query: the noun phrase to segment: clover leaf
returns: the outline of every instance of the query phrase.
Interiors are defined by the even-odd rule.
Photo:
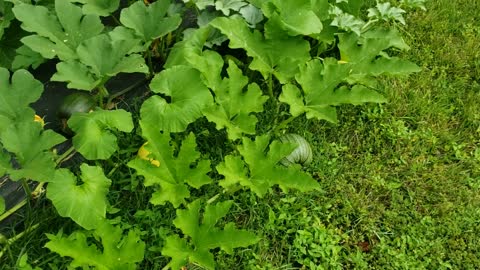
[[[108,202],[106,196],[109,190],[111,182],[104,174],[100,167],[86,165],[85,163],[80,166],[82,184],[77,185],[77,177],[67,169],[58,169],[53,178],[48,180],[50,182],[47,189],[47,196],[52,202],[60,216],[70,218],[82,227],[88,230],[96,228],[98,224],[102,222],[106,216],[106,210]]]

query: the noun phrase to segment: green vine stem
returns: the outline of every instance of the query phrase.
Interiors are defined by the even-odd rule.
[[[7,240],[5,246],[0,252],[0,258],[1,258],[9,246],[21,238],[26,234],[38,228],[40,224],[38,223],[28,228],[22,232]]]
[[[144,80],[140,80],[134,84],[114,94],[111,94],[108,99],[107,102],[107,104],[109,104],[116,98],[136,88],[144,83],[145,83],[146,79],[142,79]]]

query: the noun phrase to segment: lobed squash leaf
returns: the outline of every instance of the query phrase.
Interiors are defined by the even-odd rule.
[[[218,29],[230,39],[229,47],[235,49],[244,49],[248,56],[252,57],[253,59],[250,65],[250,69],[259,71],[267,79],[272,73],[282,83],[288,82],[298,71],[299,66],[304,64],[310,57],[309,53],[310,47],[308,42],[300,37],[292,37],[276,35],[271,38],[265,38],[258,30],[251,31],[244,19],[240,17],[232,17],[228,18],[220,17],[213,20],[210,24],[214,27]],[[285,32],[281,29],[270,29],[270,32],[275,31]]]
[[[70,268],[74,269],[81,267],[84,269],[90,269],[90,267],[101,270],[132,270],[137,269],[136,264],[143,260],[145,249],[145,244],[140,238],[138,232],[130,229],[125,236],[123,231],[120,227],[109,224],[108,221],[102,221],[95,229],[92,233],[81,231],[76,231],[67,237],[63,236],[61,232],[56,235],[47,234],[49,241],[45,246],[52,251],[57,253],[63,257],[69,257],[73,259],[70,264]],[[91,241],[94,239],[101,243],[101,248]]]
[[[203,111],[208,120],[215,123],[217,129],[226,128],[229,138],[233,140],[241,138],[242,134],[255,134],[256,129],[257,118],[250,113],[263,111],[263,104],[269,98],[263,95],[259,86],[255,83],[249,84],[246,92],[244,89],[248,83],[248,78],[242,74],[242,71],[237,67],[233,61],[229,61],[229,66],[227,70],[229,78],[224,78],[220,86],[213,89],[215,97],[215,104],[208,107]]]
[[[83,163],[80,167],[82,184],[77,185],[77,177],[67,169],[58,169],[52,179],[48,179],[49,184],[47,190],[47,196],[52,202],[60,216],[70,218],[82,227],[88,230],[93,229],[103,222],[106,216],[106,211],[108,202],[106,196],[109,190],[111,183],[110,179],[106,178],[101,168],[96,166],[90,166]]]
[[[67,0],[75,3],[79,3],[83,4],[82,10],[84,14],[92,14],[100,16],[110,16],[114,11],[118,9],[120,2],[120,0]]]
[[[76,50],[79,59],[57,63],[57,71],[51,78],[52,81],[59,81],[68,82],[68,87],[86,90],[91,90],[109,78],[121,72],[128,73],[140,72],[141,73],[148,73],[148,68],[143,57],[139,54],[131,54],[133,48],[137,46],[138,41],[134,39],[124,40],[114,40],[109,35],[103,34],[94,37],[83,42]]]
[[[45,7],[40,5],[21,4],[17,5],[13,8],[16,18],[22,22],[22,28],[27,31],[37,34],[28,36],[22,39],[22,42],[36,52],[40,53],[45,58],[50,59],[57,57],[62,60],[77,59],[76,49],[82,42],[101,33],[104,27],[98,16],[92,15],[83,15],[81,8],[64,0],[55,0],[55,13]]]
[[[162,255],[173,258],[166,267],[172,269],[179,269],[186,265],[188,262],[197,264],[207,269],[215,269],[215,263],[213,254],[209,250],[219,248],[230,254],[232,253],[234,248],[245,247],[256,243],[260,240],[253,233],[243,230],[236,229],[234,223],[228,223],[221,229],[215,226],[218,221],[227,214],[234,201],[227,201],[218,203],[214,205],[206,204],[202,219],[200,219],[201,201],[202,200],[198,199],[188,205],[186,210],[177,209],[177,216],[173,222],[175,226],[181,230],[186,237],[181,238],[177,235],[167,236],[162,252]]]
[[[128,166],[135,169],[141,175],[145,177],[145,186],[160,186],[153,194],[150,202],[155,205],[163,205],[169,201],[175,208],[185,203],[185,199],[189,198],[190,194],[188,186],[198,188],[213,181],[206,175],[210,170],[210,162],[207,160],[200,159],[200,153],[195,150],[196,146],[194,134],[189,134],[180,147],[177,154],[173,154],[177,151],[170,143],[170,133],[161,133],[156,126],[142,120],[140,124],[142,128],[142,136],[149,142],[145,146],[146,150],[151,153],[150,158],[159,162],[159,166],[154,165],[148,160],[138,157],[128,163]]]
[[[168,10],[170,5],[170,1],[157,1],[147,6],[141,1],[139,1],[122,10],[120,18],[120,22],[125,26],[134,30],[136,34],[142,38],[144,42],[148,43],[177,29],[181,22],[181,18],[178,13],[172,16],[166,16]]]
[[[203,116],[202,111],[205,107],[213,103],[213,99],[208,89],[202,81],[200,77],[200,73],[195,69],[185,66],[175,66],[162,71],[153,78],[150,84],[151,91],[165,96],[155,95],[146,100],[143,104],[140,111],[142,121],[152,126],[156,126],[158,130],[162,130],[168,132],[180,132],[185,130],[190,123]]]
[[[80,152],[84,157],[91,160],[98,159],[108,159],[114,152],[118,150],[117,139],[115,135],[110,131],[115,129],[124,132],[130,132],[133,128],[133,122],[130,113],[122,109],[118,110],[98,110],[87,113],[75,113],[67,122],[69,127],[76,133],[73,139],[73,144],[76,150]]]
[[[277,185],[283,190],[293,189],[297,189],[303,192],[307,191],[318,190],[320,186],[317,181],[307,174],[294,167],[285,167],[278,164],[281,159],[288,155],[294,150],[295,146],[288,144],[283,144],[278,141],[274,141],[269,145],[270,138],[266,135],[256,137],[254,141],[247,138],[242,138],[242,144],[237,148],[241,156],[235,155],[230,155],[226,156],[225,161],[221,163],[216,167],[218,172],[225,177],[219,184],[226,189],[238,184],[250,189],[260,197],[264,196],[272,186]]]

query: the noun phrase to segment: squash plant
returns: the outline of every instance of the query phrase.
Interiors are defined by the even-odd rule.
[[[190,1],[129,1],[128,6],[120,6],[119,1],[57,0],[53,3],[41,1],[0,1],[0,7],[5,17],[1,25],[2,32],[14,21],[25,31],[13,61],[0,70],[0,175],[7,174],[13,181],[22,181],[29,195],[27,180],[48,183],[46,195],[61,216],[72,219],[79,229],[68,236],[61,232],[47,232],[48,241],[44,247],[69,259],[70,268],[134,269],[142,262],[148,236],[125,222],[107,214],[109,206],[108,195],[113,180],[105,175],[101,160],[108,160],[119,150],[116,134],[132,132],[136,126],[145,142],[139,155],[132,154],[128,166],[144,178],[143,184],[154,191],[149,201],[160,210],[167,206],[176,208],[176,216],[171,227],[167,227],[161,254],[172,259],[164,268],[179,269],[188,264],[196,264],[208,269],[215,269],[214,249],[219,248],[228,253],[257,243],[261,236],[238,228],[233,222],[218,227],[219,220],[229,214],[234,192],[252,192],[261,198],[278,186],[285,193],[291,190],[306,192],[319,190],[319,183],[299,166],[292,166],[284,160],[298,145],[299,140],[280,138],[291,121],[299,117],[338,123],[336,106],[343,104],[381,103],[387,101],[375,88],[375,76],[408,74],[420,70],[415,64],[395,56],[395,51],[408,49],[395,25],[402,23],[404,10],[387,2],[371,7],[366,15],[363,1],[294,0]],[[36,112],[29,106],[42,95],[43,87],[24,67],[37,67],[38,59],[57,61],[56,72],[49,80],[64,82],[72,89],[86,91],[97,98],[98,103],[91,111],[73,113],[67,123],[74,134],[72,148],[61,155],[51,149],[67,138],[33,121]],[[123,109],[108,110],[106,100],[112,97],[104,84],[119,73],[143,73],[149,82],[150,93],[141,106],[138,120],[133,119],[131,113]],[[213,123],[218,132],[226,132],[229,148],[221,161],[213,164],[209,157],[198,150],[198,135],[188,127],[204,120]],[[85,158],[79,169],[58,167],[75,150]],[[259,127],[257,115],[265,113],[267,106],[276,116],[269,125]],[[183,13],[192,9],[200,14],[194,25],[182,25]],[[197,194],[200,188],[214,186],[223,191],[210,199]],[[404,7],[421,7],[420,1],[401,1]],[[205,19],[201,13],[209,7],[219,11]],[[103,25],[107,17],[113,18],[115,25]],[[25,54],[33,55],[31,63],[25,60]],[[226,42],[220,48],[218,36]],[[305,163],[309,157],[297,159]]]

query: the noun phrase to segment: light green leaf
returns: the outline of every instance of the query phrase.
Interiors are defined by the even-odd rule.
[[[42,55],[34,51],[29,47],[25,45],[21,45],[16,51],[16,55],[12,63],[12,69],[16,70],[22,68],[27,68],[31,66],[34,70],[35,69],[41,64],[46,61],[45,60]]]
[[[181,18],[179,14],[175,14],[174,16],[166,16],[171,1],[157,1],[147,6],[142,1],[138,1],[127,8],[123,9],[121,13],[120,20],[123,25],[134,30],[146,42],[150,42],[157,38],[161,37],[177,29],[181,22]]]
[[[188,205],[186,210],[177,209],[177,216],[173,222],[189,239],[176,236],[169,236],[162,250],[162,255],[171,257],[172,259],[168,266],[172,269],[178,269],[183,266],[188,262],[197,264],[208,269],[215,269],[215,264],[214,257],[210,250],[218,247],[228,253],[232,253],[234,248],[245,247],[256,243],[260,240],[253,233],[243,230],[236,229],[233,223],[229,223],[222,229],[215,226],[217,222],[227,214],[234,201],[227,201],[218,203],[214,205],[209,204],[205,206],[202,223],[200,220],[201,200],[196,200]]]
[[[241,8],[247,5],[248,3],[242,0],[216,0],[215,5],[215,9],[221,11],[225,16],[229,16],[231,10],[234,11],[239,11],[240,9]]]
[[[416,65],[405,60],[401,60],[396,57],[388,57],[383,51],[394,46],[401,49],[408,49],[408,47],[404,42],[399,33],[395,30],[373,30],[360,38],[353,34],[339,34],[339,42],[338,47],[340,51],[341,60],[347,63],[351,68],[350,75],[372,75],[377,76],[384,73],[393,74],[408,74],[421,71]]]
[[[283,29],[287,30],[288,34],[293,36],[300,35],[304,35],[319,34],[322,30],[323,26],[320,20],[314,12],[312,5],[311,0],[272,0],[271,3],[276,7],[274,8],[268,5],[263,5],[262,9],[266,16],[271,19],[275,19],[279,21]]]
[[[17,264],[17,268],[15,269],[22,270],[41,270],[41,268],[37,267],[33,268],[28,262],[28,253],[24,253],[19,259]],[[1,214],[1,210],[0,212]]]
[[[55,177],[48,180],[49,184],[47,190],[47,196],[52,202],[61,217],[69,217],[79,225],[88,230],[96,228],[106,217],[106,210],[108,202],[106,196],[109,190],[111,182],[104,174],[100,167],[86,165],[85,163],[80,166],[82,184],[77,185],[77,177],[67,169],[58,169],[55,173]]]
[[[419,8],[423,10],[424,11],[426,11],[425,4],[426,0],[400,0],[400,3],[404,6],[408,7],[409,8]]]
[[[51,77],[51,81],[59,81],[68,82],[67,87],[72,89],[87,90],[91,90],[95,88],[100,82],[101,84],[101,79],[97,78],[91,73],[89,68],[81,63],[77,61],[73,60],[68,60],[70,61],[61,62],[56,65],[57,72]]]
[[[406,11],[400,8],[394,7],[392,7],[390,2],[386,2],[382,3],[377,2],[377,3],[376,7],[368,9],[368,17],[380,20],[387,21],[397,21],[404,25],[405,25],[405,21],[403,17],[403,13],[407,12]]]
[[[257,30],[251,31],[243,18],[237,17],[226,18],[220,17],[212,21],[211,25],[218,29],[230,39],[229,47],[235,49],[239,48],[244,49],[253,60],[250,65],[250,69],[259,71],[266,79],[273,73],[281,83],[287,83],[298,71],[298,67],[306,62],[310,58],[309,51],[310,50],[309,43],[301,37],[286,37],[270,39],[265,39],[261,33]]]
[[[238,11],[242,16],[248,24],[249,26],[253,28],[264,19],[262,11],[258,8],[251,4],[247,4],[249,5],[244,6]]]
[[[341,104],[359,104],[367,102],[386,102],[385,98],[374,90],[361,86],[354,86],[350,91],[347,86],[337,87],[344,82],[351,72],[351,65],[338,63],[336,59],[328,58],[323,63],[319,60],[312,60],[304,67],[296,78],[298,82],[302,87],[304,95],[303,101],[300,89],[293,85],[285,85],[279,100],[290,105],[290,111],[292,115],[296,116],[306,111],[307,118],[323,119],[335,123],[337,122],[336,111],[333,106]]]
[[[187,184],[192,187],[198,188],[213,181],[206,175],[210,170],[210,161],[200,159],[200,153],[195,150],[196,146],[194,134],[189,134],[180,147],[177,155],[174,155],[176,149],[170,144],[170,133],[161,133],[156,126],[142,120],[140,124],[142,128],[142,135],[149,142],[145,147],[151,153],[150,158],[159,162],[159,166],[156,166],[149,161],[138,157],[127,164],[137,170],[138,174],[145,176],[145,186],[158,185],[160,188],[154,192],[150,201],[154,205],[162,205],[170,201],[175,208],[184,203],[186,198],[190,198],[190,194]]]
[[[230,139],[235,140],[241,137],[243,133],[248,134],[255,134],[256,128],[257,118],[250,113],[263,111],[263,104],[269,98],[263,95],[258,85],[253,83],[248,85],[248,91],[243,91],[248,82],[248,78],[244,76],[239,68],[235,65],[233,61],[229,61],[229,67],[227,70],[229,78],[224,78],[222,83],[219,87],[214,89],[215,99],[215,104],[206,108],[204,113],[208,120],[216,124],[217,129],[226,128]]]
[[[15,155],[15,159],[20,165],[18,169],[13,169],[7,172],[12,180],[19,180],[23,178],[44,182],[50,180],[53,176],[56,165],[54,161],[54,154],[49,150],[54,146],[65,141],[64,137],[50,130],[43,130],[40,124],[31,120],[16,123],[9,126],[0,134],[0,139],[5,149]]]
[[[217,171],[226,178],[220,182],[221,187],[228,188],[233,185],[238,184],[248,188],[254,192],[260,197],[264,196],[272,186],[277,185],[283,190],[293,189],[297,189],[303,192],[307,191],[318,190],[320,187],[317,181],[307,174],[294,167],[285,167],[278,164],[280,160],[292,152],[295,146],[283,144],[278,141],[274,141],[269,145],[270,138],[264,134],[264,136],[255,137],[255,141],[245,138],[242,139],[243,143],[237,148],[243,159],[238,156],[230,155],[225,158],[225,161],[217,166]]]
[[[208,89],[202,81],[200,77],[200,73],[195,69],[185,66],[174,66],[163,71],[155,76],[151,82],[150,87],[153,92],[162,94],[168,98],[168,101],[159,95],[155,95],[146,100],[143,104],[140,111],[142,121],[156,127],[159,130],[170,132],[180,132],[185,130],[190,123],[203,116],[202,111],[206,106],[213,104],[213,99]]]
[[[108,159],[118,148],[116,136],[109,130],[115,129],[124,132],[130,132],[133,128],[133,122],[130,113],[122,109],[118,110],[98,110],[87,113],[78,113],[73,115],[68,121],[68,126],[76,133],[73,139],[73,144],[76,150],[80,152],[84,157],[91,160],[98,159]]]
[[[90,267],[101,270],[132,270],[136,269],[136,264],[143,260],[145,248],[145,244],[136,231],[130,229],[125,236],[121,227],[115,227],[107,222],[109,221],[102,221],[92,234],[81,231],[77,231],[66,237],[60,233],[56,235],[46,234],[50,241],[44,246],[63,257],[69,257],[73,259],[69,266],[73,268],[83,267],[83,269],[90,269]],[[91,242],[96,240],[101,243],[101,248]]]
[[[118,9],[120,1],[121,0],[69,0],[70,2],[79,3],[83,4],[83,13],[88,14],[94,14],[100,16],[110,16],[114,11]]]
[[[98,16],[90,15],[83,15],[81,8],[64,0],[55,0],[55,13],[40,5],[35,6],[26,4],[16,5],[13,10],[17,19],[22,22],[22,28],[29,32],[37,33],[34,35],[28,36],[22,39],[23,43],[46,58],[51,59],[57,56],[62,60],[74,59],[77,58],[76,49],[83,41],[99,34],[103,31],[103,25]]]
[[[359,36],[363,27],[365,24],[365,22],[358,18],[348,13],[343,12],[343,10],[335,6],[331,8],[329,12],[333,19],[330,25],[338,27],[340,29],[353,32]]]
[[[127,55],[133,47],[137,45],[137,40],[121,40],[113,41],[108,35],[100,35],[85,41],[78,47],[77,52],[79,56],[79,60],[84,64],[90,67],[95,75],[99,77],[104,76],[113,76],[121,72],[128,73],[140,72],[141,73],[148,73],[148,69],[142,56],[138,54]]]
[[[206,50],[204,52],[203,48],[209,37],[214,30],[212,27],[203,27],[193,31],[189,37],[180,42],[176,43],[169,55],[165,67],[168,68],[178,65],[185,65],[190,66],[200,71],[205,85],[213,89],[217,88],[221,82],[221,78],[220,74],[223,68],[224,62],[222,56],[218,53],[214,51]]]
[[[204,9],[208,6],[213,6],[215,0],[183,0],[184,3],[194,3],[200,11]]]
[[[148,73],[148,69],[142,56],[138,54],[130,54],[138,44],[137,40],[114,40],[106,34],[102,34],[85,41],[77,48],[78,60],[71,60],[57,64],[57,72],[52,76],[51,80],[69,82],[68,87],[86,90],[91,90],[107,78],[112,77],[121,72],[128,73],[140,72],[143,73]]]
[[[11,158],[9,154],[3,151],[1,151],[0,154],[0,174],[1,176],[5,175],[8,171],[12,169],[11,162]]]
[[[10,79],[10,72],[4,68],[0,68],[0,134],[9,126],[13,123],[16,122],[33,120],[35,113],[28,105],[39,99],[43,91],[43,84],[35,79],[27,70],[19,70],[13,73],[12,77]]]

